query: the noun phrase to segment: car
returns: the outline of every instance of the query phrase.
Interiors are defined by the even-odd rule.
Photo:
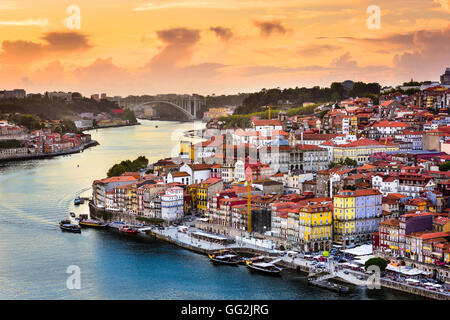
[[[350,272],[346,270],[345,269],[344,274],[348,275],[349,273]]]
[[[360,275],[358,276],[357,277],[358,280],[362,280],[364,278]]]

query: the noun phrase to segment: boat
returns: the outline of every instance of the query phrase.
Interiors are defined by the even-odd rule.
[[[78,196],[78,198],[77,196],[74,200],[74,204],[76,205],[79,205],[84,203],[84,199],[83,199]]]
[[[226,265],[235,266],[237,267],[240,262],[243,261],[241,257],[235,254],[228,252],[217,252],[219,253],[214,253],[207,255],[214,264],[222,264]]]
[[[351,290],[346,286],[345,286],[328,281],[324,280],[312,279],[308,279],[308,284],[309,284],[325,289],[339,293],[347,293]]]
[[[83,227],[101,228],[104,228],[108,226],[108,224],[103,223],[100,221],[88,219],[86,220],[79,221],[79,225]]]
[[[123,226],[118,230],[121,232],[125,233],[136,234],[137,232],[137,230],[132,228],[128,226]]]
[[[70,211],[70,215],[73,219],[74,218],[76,217],[75,213],[71,212]]]
[[[72,224],[70,220],[62,220],[59,225],[61,230],[76,233],[81,233],[81,229],[78,225]]]
[[[242,260],[242,264],[246,265],[250,263],[263,262],[265,262],[265,256],[255,256],[257,257],[246,258],[248,257],[243,257]]]
[[[126,226],[124,222],[112,222],[108,224],[108,227],[111,228],[116,229],[120,229],[125,226]]]
[[[275,276],[279,276],[281,275],[281,271],[282,269],[278,267],[271,263],[262,262],[258,262],[256,263],[248,263],[247,266],[251,271],[255,271],[261,273],[270,275]]]

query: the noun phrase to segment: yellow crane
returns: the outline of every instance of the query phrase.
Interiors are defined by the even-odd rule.
[[[247,203],[247,230],[250,235],[252,232],[251,213],[251,180],[249,179],[248,178],[247,183],[248,196]]]

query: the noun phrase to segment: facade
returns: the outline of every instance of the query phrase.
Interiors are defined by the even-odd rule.
[[[313,204],[309,203],[305,206],[300,207],[298,215],[299,215],[299,234],[298,238],[300,243],[303,247],[305,252],[313,252],[327,250],[331,249],[333,227],[332,222],[333,212],[331,203],[323,203]]]
[[[183,189],[179,187],[174,187],[166,190],[165,194],[161,196],[161,218],[167,221],[173,221],[181,219],[183,217],[184,207],[184,202]]]
[[[352,244],[365,242],[370,240],[371,234],[378,231],[378,224],[381,220],[382,212],[382,193],[375,189],[369,189],[367,190],[358,190],[354,191],[348,190],[344,190],[334,196],[334,207],[333,218],[334,222],[333,229],[333,233],[334,241],[347,246]]]
[[[357,164],[360,165],[365,163],[369,161],[369,157],[375,153],[384,152],[390,152],[399,150],[399,146],[394,144],[388,143],[382,143],[378,141],[363,138],[348,144],[338,145],[334,147],[333,154],[335,162],[343,161],[347,158],[357,161]]]

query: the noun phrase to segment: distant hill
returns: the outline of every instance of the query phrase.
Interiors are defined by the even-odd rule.
[[[22,99],[0,99],[0,114],[15,113],[29,114],[34,115],[46,120],[54,120],[74,116],[86,112],[97,114],[103,112],[112,114],[113,110],[117,108],[117,104],[113,102],[106,100],[97,101],[92,99],[85,98],[81,100],[68,102],[60,99],[54,99],[34,97]]]

